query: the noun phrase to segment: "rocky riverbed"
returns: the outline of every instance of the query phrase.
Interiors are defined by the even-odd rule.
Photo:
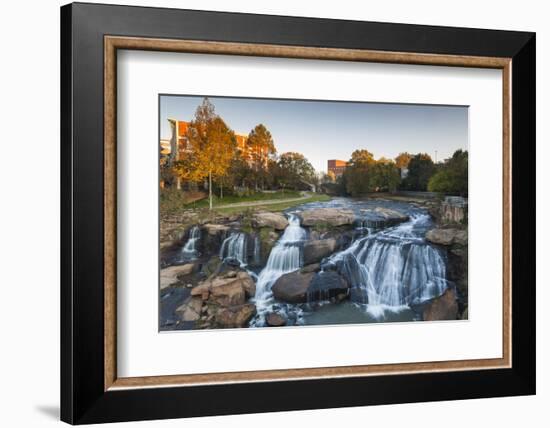
[[[160,296],[160,330],[254,327],[458,319],[467,317],[467,231],[464,225],[449,223],[438,201],[408,202],[379,199],[356,200],[348,198],[337,198],[330,201],[305,204],[280,213],[251,211],[244,214],[209,219],[179,230],[179,236],[169,235],[170,242],[161,243]]]

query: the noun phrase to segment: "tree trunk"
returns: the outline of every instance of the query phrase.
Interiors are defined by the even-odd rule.
[[[209,175],[209,208],[211,211],[213,207],[212,192],[212,174],[210,170]]]
[[[181,190],[181,178],[178,176],[176,179],[176,186],[177,190]]]
[[[220,199],[223,199],[223,183],[221,183],[220,186]]]

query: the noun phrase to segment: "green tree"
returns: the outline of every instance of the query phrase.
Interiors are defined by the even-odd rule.
[[[314,181],[315,171],[313,167],[309,162],[302,154],[294,152],[287,152],[280,155],[277,163],[278,167],[278,182],[283,188],[288,187],[296,189],[304,187],[304,184],[310,184]]]
[[[255,173],[256,177],[255,187],[258,188],[258,182],[260,182],[262,188],[264,188],[267,175],[268,160],[273,157],[276,153],[274,142],[271,134],[263,124],[258,124],[249,134],[247,141],[252,168]]]
[[[213,198],[212,191],[214,178],[220,179],[226,175],[233,159],[236,146],[236,142],[234,134],[225,123],[215,112],[214,106],[206,97],[196,111],[194,119],[188,126],[187,136],[191,150],[182,161],[178,162],[177,170],[181,177],[193,181],[199,181],[208,177],[209,201],[209,208],[213,208]]]
[[[422,191],[426,191],[430,179],[437,169],[430,156],[424,153],[420,153],[413,156],[410,161],[408,167],[408,174],[402,183],[402,187],[408,190]]]
[[[370,181],[369,183],[370,191],[394,191],[400,183],[400,175],[398,169],[393,161],[382,158],[371,167]]]
[[[432,176],[429,181],[428,186],[429,191],[455,195],[468,196],[468,152],[460,149],[455,151],[451,158],[445,160],[439,171]]]
[[[344,176],[343,181],[345,182],[346,190],[348,193],[355,197],[367,193],[371,190],[370,179],[371,181],[371,170],[376,162],[371,152],[363,149],[354,151],[343,174]]]
[[[395,159],[395,164],[398,169],[403,169],[408,168],[412,155],[407,152],[401,152]]]

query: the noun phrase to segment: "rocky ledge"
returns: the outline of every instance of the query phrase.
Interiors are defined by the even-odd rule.
[[[468,234],[466,230],[459,229],[453,228],[436,228],[427,232],[425,237],[429,242],[440,245],[449,246],[455,244],[464,246],[468,244]]]
[[[319,208],[317,209],[312,209],[301,212],[299,215],[301,219],[301,225],[310,227],[322,224],[327,224],[334,227],[350,225],[354,223],[356,215],[351,210],[331,208]]]
[[[269,212],[259,212],[254,214],[252,221],[254,226],[258,228],[268,227],[280,231],[285,229],[288,225],[288,221],[286,217],[281,213]]]
[[[452,288],[448,288],[441,296],[434,299],[423,309],[423,319],[426,321],[455,320],[458,318],[458,309],[457,296],[455,290]]]
[[[255,305],[246,302],[255,294],[255,283],[248,273],[244,271],[231,270],[213,275],[193,288],[190,297],[175,311],[183,321],[195,321],[198,328],[209,328],[213,327],[226,328],[234,328],[247,327],[249,322],[256,312]]]
[[[326,300],[332,298],[340,298],[347,295],[349,286],[345,279],[335,271],[323,272],[317,272],[306,267],[301,270],[282,275],[272,286],[272,291],[275,298],[286,303],[302,303],[321,300]]]

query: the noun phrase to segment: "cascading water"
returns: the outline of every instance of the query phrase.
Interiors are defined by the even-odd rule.
[[[256,285],[255,301],[257,309],[257,316],[251,325],[258,325],[262,323],[264,315],[271,308],[272,295],[271,288],[277,279],[283,275],[299,269],[302,265],[302,243],[306,239],[307,233],[300,225],[300,219],[294,214],[288,214],[288,225],[283,234],[271,251],[266,266],[259,274]]]
[[[193,226],[189,233],[189,238],[184,246],[181,251],[182,255],[185,260],[193,260],[198,257],[198,253],[197,244],[200,239],[201,235],[200,228],[197,226]]]
[[[445,260],[440,250],[430,245],[422,238],[424,227],[430,220],[427,214],[412,216],[411,220],[399,226],[371,234],[356,241],[347,249],[331,257],[322,269],[336,269],[343,275],[351,286],[350,298],[353,303],[367,304],[367,310],[374,315],[381,316],[385,309],[394,310],[426,301],[442,294],[447,287]]]
[[[219,256],[221,260],[230,259],[237,260],[241,266],[247,265],[247,236],[245,233],[237,232],[233,232],[229,237],[224,240],[221,247]]]

